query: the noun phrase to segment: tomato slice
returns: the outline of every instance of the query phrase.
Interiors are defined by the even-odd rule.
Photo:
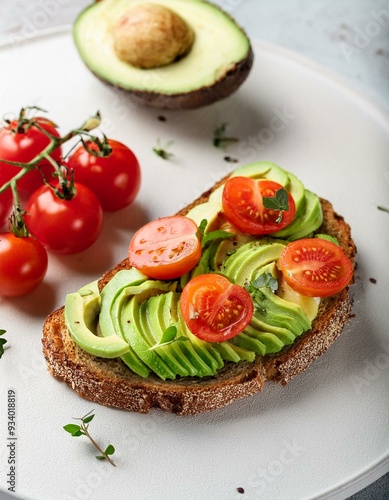
[[[200,238],[197,225],[189,218],[182,216],[169,216],[152,221],[139,229],[135,234],[129,246],[129,260],[132,266],[138,269],[148,276],[157,279],[172,279],[177,278],[191,270],[198,262],[201,256],[201,249]]]
[[[295,203],[293,197],[287,192],[288,206],[288,210],[283,210],[280,218],[280,211],[263,207],[263,197],[274,197],[283,186],[273,181],[267,180],[261,180],[240,176],[229,178],[224,186],[222,200],[224,212],[229,221],[239,229],[244,232],[255,235],[271,234],[282,229],[292,222],[296,211]]]
[[[326,297],[338,293],[348,285],[352,279],[354,267],[351,261],[339,246],[329,241],[318,238],[305,238],[288,244],[283,251],[280,257],[280,267],[285,280],[296,291],[304,295],[314,297]]]
[[[191,332],[202,340],[213,342],[221,342],[229,339],[242,332],[251,320],[253,313],[253,302],[248,292],[242,287],[232,283],[226,278],[217,274],[203,274],[194,278],[185,286],[181,296],[180,303],[182,314],[187,325]]]

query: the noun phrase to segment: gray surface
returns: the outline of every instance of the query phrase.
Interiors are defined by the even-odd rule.
[[[385,111],[389,111],[389,93],[388,88],[389,66],[389,2],[385,0],[329,0],[325,1],[291,0],[220,0],[215,2],[234,15],[250,36],[281,45],[314,61],[336,74],[347,83],[374,102]],[[77,14],[84,6],[90,4],[89,0],[72,1],[68,0],[0,0],[0,41],[8,39],[15,41],[30,37],[42,30],[64,25],[71,24]],[[389,473],[371,485],[351,497],[352,500],[384,499],[389,498]],[[15,497],[0,493],[0,500]],[[370,480],[376,479],[378,471]]]

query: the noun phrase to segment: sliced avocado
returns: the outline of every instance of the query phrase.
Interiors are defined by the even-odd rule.
[[[116,300],[125,288],[128,295],[143,290],[136,287],[146,281],[148,278],[135,268],[127,270],[122,270],[116,273],[112,279],[105,285],[101,292],[101,306],[99,320],[99,329],[102,336],[105,337],[111,335],[113,331],[123,338],[122,329],[119,320],[119,315]],[[121,360],[133,371],[139,375],[145,378],[149,375],[150,371],[148,367],[144,364],[134,351],[130,345],[128,352],[121,356]]]
[[[273,234],[274,237],[279,238],[285,238],[291,241],[303,238],[318,228],[322,224],[323,218],[321,203],[317,195],[308,190],[305,190],[305,198],[306,202],[304,210],[298,215],[294,219],[290,224],[283,229]]]
[[[96,281],[84,287],[78,292],[67,294],[65,302],[65,323],[74,341],[84,350],[92,355],[107,358],[114,358],[122,355],[129,351],[129,345],[120,337],[114,333],[105,338],[97,336],[95,327],[100,308],[100,297]]]
[[[174,342],[157,346],[160,342],[165,329],[163,314],[163,310],[165,302],[165,294],[163,294],[152,297],[140,305],[140,315],[142,332],[148,329],[149,337],[153,339],[152,347],[154,348],[154,352],[178,375],[183,377],[195,374],[195,371],[183,354],[179,346]]]
[[[256,162],[237,168],[231,175],[231,177],[240,176],[250,177],[256,179],[266,179],[271,180],[280,184],[283,186],[287,187],[289,180],[289,173],[277,165],[273,163],[269,162]]]
[[[196,205],[186,213],[186,217],[192,219],[199,227],[203,220],[207,220],[207,225],[205,228],[205,232],[207,233],[218,227],[218,220],[220,213],[222,210],[222,206],[221,202],[214,202],[208,201],[203,203]]]
[[[198,355],[211,370],[212,374],[216,373],[218,369],[222,368],[224,364],[223,360],[219,352],[215,349],[214,345],[208,342],[202,340],[195,336],[188,328],[184,320],[181,312],[181,308],[178,301],[177,307],[178,317],[178,321],[181,327],[182,334],[188,338],[194,349]]]
[[[200,377],[208,376],[214,373],[210,367],[204,361],[199,355],[190,341],[177,340],[175,345],[179,346],[182,352],[183,353],[195,372],[192,371],[192,376],[196,375]],[[179,318],[178,310],[180,294],[176,292],[168,292],[166,295],[165,305],[163,311],[165,329],[169,325],[174,324],[177,329],[177,333],[176,337],[181,337],[188,338],[183,331]],[[189,372],[189,365],[186,365]]]
[[[285,245],[278,243],[262,244],[260,240],[257,242],[251,242],[244,245],[228,258],[223,269],[223,273],[233,281],[238,284],[243,286],[247,280],[253,280],[258,274],[262,267],[274,261],[278,260]]]
[[[260,340],[247,335],[245,332],[242,332],[232,339],[231,338],[231,342],[240,347],[248,350],[260,355],[266,355],[266,348],[264,344]]]
[[[125,302],[120,310],[120,322],[122,326],[124,336],[139,357],[147,366],[163,380],[176,378],[176,374],[160,357],[155,351],[150,349],[155,343],[155,339],[151,336],[148,328],[143,329],[142,324],[142,313],[144,313],[141,307],[142,303],[139,299],[139,296],[134,295],[129,300]],[[154,287],[154,293],[159,293],[158,289]],[[150,287],[149,293],[153,290]]]
[[[296,212],[295,217],[297,216],[305,210],[306,202],[305,193],[305,189],[303,183],[292,173],[288,172],[289,182],[286,186],[287,189],[294,199],[296,208]]]
[[[269,288],[265,287],[260,290],[262,297],[261,304],[256,307],[254,312],[254,316],[261,321],[267,324],[287,329],[296,336],[307,330],[311,327],[311,323],[299,305],[288,302],[275,295]]]
[[[253,62],[253,52],[248,37],[232,18],[215,5],[201,0],[158,0],[158,2],[149,2],[169,9],[182,18],[194,33],[194,40],[188,51],[169,64],[153,68],[145,69],[137,67],[121,59],[115,47],[120,32],[116,27],[126,23],[131,16],[131,8],[139,6],[139,0],[106,0],[94,3],[81,12],[73,25],[73,35],[76,47],[83,61],[93,74],[103,81],[127,92],[136,102],[156,108],[183,109],[195,108],[206,105],[226,97],[236,90],[248,76]],[[167,40],[162,40],[159,47],[166,43],[172,35],[167,32]],[[152,29],[143,29],[155,36],[154,24]],[[136,48],[146,45],[138,43]]]

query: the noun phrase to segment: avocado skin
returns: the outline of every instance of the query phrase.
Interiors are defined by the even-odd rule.
[[[246,57],[232,68],[221,78],[211,85],[207,86],[185,93],[165,94],[149,91],[141,91],[133,89],[125,89],[104,79],[89,67],[88,68],[95,77],[134,104],[144,107],[166,110],[185,110],[201,108],[212,104],[228,97],[238,89],[248,77],[254,62],[254,53],[251,46]]]

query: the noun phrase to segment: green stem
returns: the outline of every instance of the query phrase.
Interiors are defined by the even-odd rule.
[[[17,181],[20,179],[36,166],[42,159],[48,159],[50,153],[77,135],[88,134],[88,132],[99,125],[101,120],[99,111],[96,115],[89,119],[79,128],[71,131],[62,137],[54,137],[38,125],[38,128],[50,138],[50,142],[44,150],[27,163],[15,162],[7,160],[0,160],[1,162],[23,168],[11,179],[0,187],[0,193],[1,193],[11,186],[13,180]],[[59,168],[58,165],[54,168]]]
[[[81,427],[85,434],[90,440],[95,447],[101,454],[103,456],[107,459],[106,460],[114,466],[116,466],[116,465],[113,461],[102,449],[98,444],[92,437],[88,431],[88,425],[82,424],[82,426]]]

